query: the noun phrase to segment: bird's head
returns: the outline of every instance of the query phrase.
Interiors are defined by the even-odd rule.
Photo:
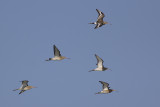
[[[116,91],[118,90],[111,89],[111,92]]]
[[[104,66],[104,70],[108,70],[113,71],[109,68],[105,68]]]
[[[109,69],[104,67],[104,71],[107,70]]]

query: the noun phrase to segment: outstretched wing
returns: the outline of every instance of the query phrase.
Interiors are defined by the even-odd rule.
[[[56,46],[55,45],[53,46],[54,50],[54,56],[61,56],[60,52]]]
[[[22,86],[20,88],[22,91],[27,85],[28,87],[28,82],[30,81],[26,80],[22,80],[24,81],[20,81],[22,82]]]
[[[109,84],[105,82],[101,81],[99,81],[103,86],[102,85],[103,90],[109,90]]]
[[[96,29],[102,26],[103,25],[99,23],[97,24],[96,25],[94,29]]]
[[[99,67],[97,68],[103,68],[103,62],[104,62],[99,56],[95,54],[95,56],[97,60],[97,64],[95,64]]]
[[[28,82],[30,81],[26,80],[23,80],[22,83],[23,84],[21,85],[28,86]]]
[[[19,94],[23,93],[25,90],[21,90]]]
[[[95,10],[97,11],[99,15],[97,19],[98,20],[102,20],[102,22],[104,17],[105,17],[104,13],[100,11],[97,9]]]

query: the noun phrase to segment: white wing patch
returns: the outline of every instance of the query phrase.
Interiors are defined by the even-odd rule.
[[[106,87],[102,90],[109,90],[108,87]]]

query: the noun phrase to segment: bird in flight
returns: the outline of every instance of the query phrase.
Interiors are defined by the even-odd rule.
[[[24,91],[29,90],[33,88],[37,88],[33,86],[28,86],[28,82],[30,81],[27,80],[24,80],[19,82],[22,82],[22,85],[19,89],[15,89],[12,91],[21,90],[19,94],[23,93]]]
[[[111,89],[110,90],[109,84],[105,82],[101,81],[99,81],[103,86],[102,85],[103,90],[95,94],[105,94],[110,93],[117,90]]]
[[[97,68],[94,69],[89,71],[89,72],[94,71],[99,71],[112,70],[103,66],[103,62],[104,62],[99,56],[95,54],[95,56],[97,60],[97,65],[96,63],[97,67]]]
[[[96,10],[98,13],[98,17],[96,22],[90,23],[88,24],[95,24],[96,25],[94,29],[96,29],[106,24],[108,24],[108,22],[103,21],[104,16],[105,17],[104,13],[100,11],[97,9]]]
[[[71,58],[67,58],[63,56],[61,56],[59,49],[54,45],[53,44],[54,56],[55,57],[47,59],[46,61],[57,60],[69,59]]]

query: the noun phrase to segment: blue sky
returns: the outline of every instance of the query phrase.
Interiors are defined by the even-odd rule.
[[[160,37],[159,22],[160,16],[159,11],[160,9],[158,0],[99,0],[99,4],[96,0],[81,0],[77,1],[73,0],[26,0],[0,0],[0,50],[1,48],[0,57],[0,80],[1,85],[0,106],[3,107],[29,107],[99,107],[103,106],[114,107],[156,107],[160,106],[159,100],[160,96],[159,92],[160,88],[159,81],[160,52],[159,48],[160,44]],[[95,30],[93,25],[87,24],[96,21],[98,15],[96,9],[100,10],[107,16],[103,19],[113,24],[111,25],[105,25],[102,27]],[[104,66],[111,68],[113,71],[97,72],[87,72],[90,70],[96,68],[96,59],[94,55],[95,53],[104,60]],[[54,44],[58,47],[62,55],[72,59],[65,59],[67,60],[46,62],[45,59],[53,56],[53,51],[52,47]],[[20,80],[30,80],[29,84],[38,87],[34,89],[27,91],[20,95],[12,90],[20,87]],[[98,81],[104,81],[109,83],[111,88],[119,91],[104,95],[95,95],[94,93],[101,91],[102,87]]]

